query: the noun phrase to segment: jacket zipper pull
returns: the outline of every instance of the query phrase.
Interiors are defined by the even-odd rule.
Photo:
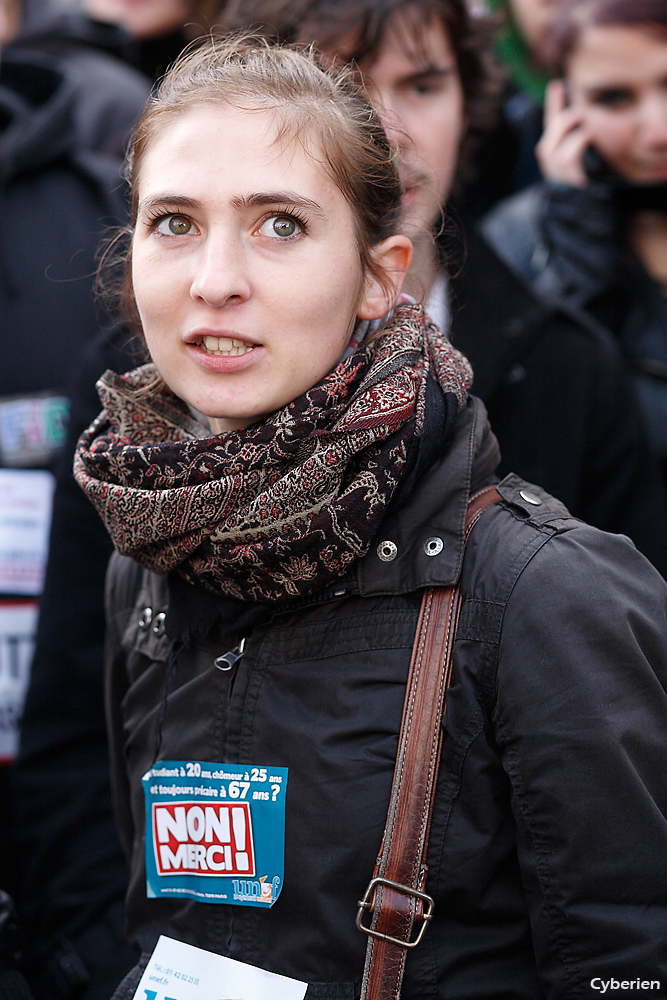
[[[231,670],[244,653],[246,639],[242,638],[238,644],[231,650],[215,658],[214,663],[215,667],[222,671],[226,671]]]

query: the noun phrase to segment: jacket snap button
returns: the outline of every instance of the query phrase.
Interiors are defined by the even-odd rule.
[[[379,544],[376,551],[379,559],[385,562],[390,562],[394,560],[398,552],[398,548],[394,542],[390,540],[385,540]]]
[[[153,615],[152,609],[149,606],[143,609],[141,618],[139,622],[139,628],[143,630],[149,627],[152,621]]]
[[[523,365],[517,363],[510,369],[505,378],[508,384],[517,384],[522,381],[523,381],[526,376],[526,371]]]
[[[532,505],[537,506],[542,505],[542,500],[537,496],[531,492],[525,490],[521,490],[520,495],[526,502]]]
[[[424,544],[423,548],[426,555],[432,557],[438,555],[443,550],[444,544],[440,537],[435,536],[428,539]]]
[[[155,616],[153,627],[153,632],[158,636],[162,636],[165,631],[165,621],[166,615],[162,612]]]

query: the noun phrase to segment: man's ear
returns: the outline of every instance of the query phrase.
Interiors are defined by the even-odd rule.
[[[357,309],[357,318],[364,320],[382,319],[393,307],[399,295],[406,275],[410,267],[412,256],[412,243],[406,236],[396,234],[373,247],[371,252],[378,274],[367,273],[361,300]]]

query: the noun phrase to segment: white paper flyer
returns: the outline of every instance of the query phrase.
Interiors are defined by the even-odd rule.
[[[39,596],[42,590],[47,554],[52,502],[55,479],[49,471],[0,469],[0,594]]]
[[[308,984],[271,973],[237,961],[212,953],[161,935],[139,984],[133,1000],[269,1000],[303,1000]]]

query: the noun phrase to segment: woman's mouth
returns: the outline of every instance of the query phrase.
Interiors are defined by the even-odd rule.
[[[217,337],[209,335],[205,335],[194,343],[199,347],[207,354],[218,356],[234,357],[241,356],[248,353],[254,349],[254,345],[249,344],[244,341],[232,338],[224,337]]]

